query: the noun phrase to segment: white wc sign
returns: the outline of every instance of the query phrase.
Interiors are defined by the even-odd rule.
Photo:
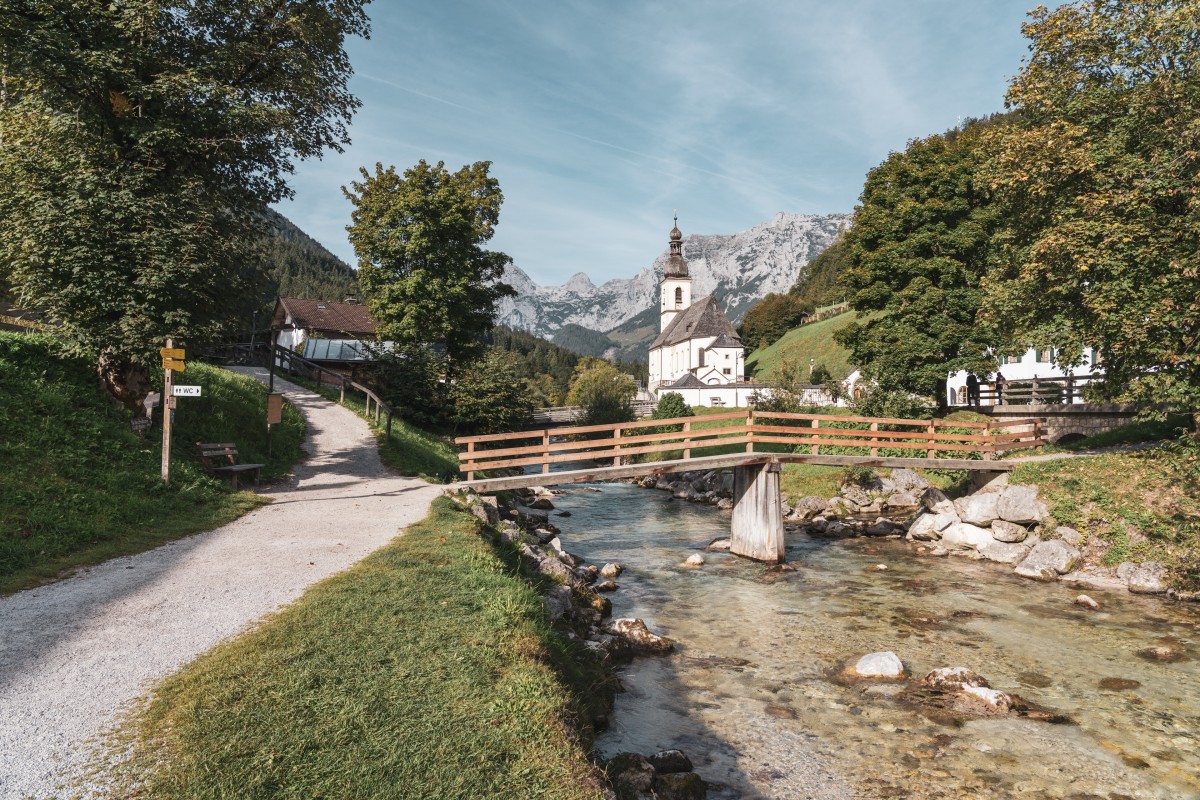
[[[197,397],[201,396],[201,386],[195,385],[172,385],[172,396],[181,397]]]

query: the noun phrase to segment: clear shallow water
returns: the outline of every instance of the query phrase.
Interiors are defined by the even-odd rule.
[[[565,547],[599,565],[616,560],[627,567],[612,598],[615,616],[636,616],[679,644],[673,656],[638,660],[620,674],[626,691],[617,697],[614,727],[597,742],[602,753],[683,748],[719,798],[1171,798],[1200,798],[1200,608],[1143,598],[1092,592],[1104,608],[1092,613],[1072,604],[1080,590],[1017,579],[999,565],[962,559],[919,557],[902,540],[821,540],[790,533],[786,558],[798,570],[773,583],[763,580],[767,567],[725,554],[705,553],[706,567],[694,570],[679,566],[687,556],[728,533],[729,513],[669,499],[666,493],[624,485],[597,485],[598,492],[571,491],[555,499],[572,517],[556,519]],[[950,723],[934,721],[894,698],[897,684],[840,685],[829,677],[846,661],[878,650],[894,650],[917,677],[936,667],[965,665],[987,678],[994,687],[1071,718],[1070,725],[1009,718]],[[1184,659],[1171,664],[1147,660],[1137,651],[1163,644],[1183,649]],[[882,562],[887,572],[869,570]]]

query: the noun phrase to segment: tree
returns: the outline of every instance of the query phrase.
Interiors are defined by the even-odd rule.
[[[283,0],[270,4],[214,0],[204,3],[134,0],[118,3],[82,3],[71,0],[8,0],[0,17],[0,133],[0,268],[22,303],[55,318],[77,350],[99,354],[100,376],[111,393],[138,414],[165,336],[196,342],[221,333],[247,297],[257,297],[263,256],[262,216],[267,204],[291,195],[285,179],[296,161],[348,143],[347,124],[358,103],[346,87],[351,70],[343,46],[346,35],[367,35],[369,26],[361,0]]]
[[[996,224],[996,208],[978,174],[987,155],[984,124],[970,124],[963,130],[912,141],[903,153],[895,153],[869,173],[847,240],[849,266],[839,279],[853,309],[873,315],[838,332],[835,338],[849,349],[864,375],[884,389],[916,393],[937,399],[940,408],[946,405],[945,387],[949,373],[962,369],[987,375],[995,367],[987,349],[996,342],[994,334],[977,319],[982,299],[981,282],[989,264],[990,239]]]
[[[422,160],[401,175],[393,168],[376,164],[374,175],[361,167],[362,180],[342,189],[353,205],[352,224],[346,229],[359,261],[359,285],[378,326],[379,339],[411,344],[444,344],[453,366],[478,350],[480,341],[494,323],[497,300],[516,293],[499,280],[511,259],[503,253],[486,251],[482,246],[493,236],[503,198],[498,182],[487,174],[491,162],[476,162],[451,174],[440,161],[434,167]]]
[[[989,177],[1006,210],[995,274],[987,286],[988,319],[1012,336],[1058,348],[1060,363],[1078,364],[1087,345],[1100,348],[1108,387],[1122,391],[1127,399],[1200,410],[1200,44],[1196,28],[1200,5],[1194,0],[1076,0],[1053,9],[1037,8],[1023,30],[1030,43],[1030,57],[1007,91],[1007,102],[1020,111],[1020,124],[1004,132]]]
[[[667,392],[661,395],[652,415],[652,419],[668,419],[694,416],[694,411],[681,394],[674,392]]]
[[[450,400],[453,406],[453,421],[458,429],[476,433],[495,433],[526,429],[531,425],[534,402],[529,383],[521,374],[521,369],[514,355],[490,347],[482,357],[460,370],[450,390]]]
[[[591,357],[586,357],[577,365],[567,398],[568,405],[581,406],[584,410],[581,425],[596,425],[630,421],[635,418],[632,402],[637,392],[636,384],[630,377],[619,372],[615,366],[603,360]]]

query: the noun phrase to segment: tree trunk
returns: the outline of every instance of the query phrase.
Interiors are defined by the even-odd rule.
[[[947,396],[948,379],[940,379],[937,383],[937,415],[942,418],[948,413],[949,407]]]
[[[152,390],[149,371],[145,366],[130,361],[107,350],[100,355],[97,368],[97,372],[102,388],[120,405],[130,410],[134,419],[144,418],[149,414],[143,402]]]

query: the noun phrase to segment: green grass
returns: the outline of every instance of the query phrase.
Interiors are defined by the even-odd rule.
[[[586,743],[569,731],[587,729],[582,697],[605,692],[610,681],[598,665],[548,629],[539,593],[513,573],[505,558],[476,533],[478,522],[447,498],[438,498],[429,517],[346,572],[325,580],[253,631],[217,647],[162,683],[130,729],[133,757],[119,769],[131,784],[144,784],[138,796],[161,798],[535,798],[581,800],[601,797],[597,772],[586,758]]]
[[[379,439],[379,452],[382,462],[402,475],[420,477],[430,482],[447,483],[458,474],[458,455],[454,445],[446,438],[437,434],[417,427],[397,416],[393,418],[391,439],[386,438],[383,425],[375,423],[373,417],[366,417],[365,399],[352,390],[347,390],[345,397],[345,406],[366,420]],[[299,377],[281,376],[287,380],[306,387],[336,402],[341,395],[338,389]]]
[[[844,379],[852,369],[849,351],[834,342],[833,334],[858,319],[857,312],[848,312],[793,329],[768,347],[755,351],[746,359],[747,370],[759,380],[770,380],[778,363],[786,361],[806,366],[811,360],[817,365],[823,364],[836,379]]]
[[[245,462],[268,462],[267,476],[282,474],[300,455],[304,424],[295,410],[285,406],[284,424],[275,427],[274,458],[265,459],[265,391],[256,381],[199,364],[189,364],[186,382],[203,386],[203,397],[179,399],[170,488],[160,482],[161,428],[139,435],[129,430],[129,413],[115,406],[99,389],[92,361],[65,355],[59,345],[47,335],[0,333],[0,464],[0,593],[9,593],[42,583],[74,568],[153,548],[169,540],[217,527],[266,502],[250,492],[231,493],[226,482],[207,476],[200,467],[193,441],[236,441]]]
[[[1200,590],[1200,445],[1186,436],[1151,449],[1023,463],[1012,473],[1011,482],[1036,484],[1056,523],[1078,529],[1086,535],[1101,563],[1111,566],[1127,561],[1157,560],[1170,566],[1173,582],[1179,589]]]

